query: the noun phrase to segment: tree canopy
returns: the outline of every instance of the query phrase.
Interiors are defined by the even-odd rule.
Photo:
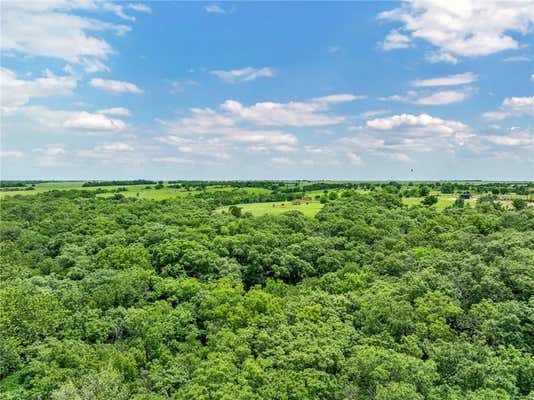
[[[180,199],[156,201],[122,197],[100,198],[77,190],[3,199],[0,229],[0,399],[123,399],[146,400],[177,399],[223,400],[244,399],[302,400],[306,399],[413,400],[534,400],[534,208],[520,205],[510,210],[482,200],[474,207],[462,204],[440,210],[422,205],[404,206],[396,192],[379,187],[366,195],[347,189],[341,196],[331,195],[315,219],[294,211],[275,216],[254,217],[236,208],[230,213],[214,213],[217,202],[207,194]],[[415,189],[427,195],[428,184]]]

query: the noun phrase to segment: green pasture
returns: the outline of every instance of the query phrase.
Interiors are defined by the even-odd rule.
[[[324,205],[317,201],[311,201],[306,203],[298,204],[291,202],[278,202],[260,203],[238,204],[237,206],[242,208],[242,212],[245,213],[249,212],[254,216],[259,216],[267,214],[278,215],[290,211],[299,211],[309,217],[313,217],[321,210]],[[225,206],[217,209],[217,212],[229,211],[229,206]]]
[[[436,204],[431,206],[440,209],[444,209],[454,204],[457,197],[453,195],[440,195]],[[411,206],[416,205],[420,205],[424,197],[408,197],[406,198],[402,198],[402,202],[406,205]],[[474,206],[476,202],[476,198],[472,198],[468,200],[465,200],[465,204],[469,204]]]
[[[189,194],[193,195],[203,192],[200,190],[195,190],[175,189],[166,187],[159,189],[155,189],[152,185],[149,189],[145,189],[145,185],[140,186],[124,186],[128,191],[118,192],[127,197],[136,197],[141,199],[162,200],[171,198],[175,198],[187,196]],[[268,193],[269,189],[257,188],[244,188],[220,187],[209,187],[204,191],[209,192],[238,190],[253,193]],[[98,197],[111,197],[116,193],[103,193],[96,196]]]
[[[117,192],[127,197],[136,197],[141,199],[162,200],[166,199],[186,196],[188,194],[197,194],[203,192],[200,190],[188,190],[165,187],[160,189],[155,189],[153,185],[126,185],[91,187],[81,187],[85,181],[74,181],[70,182],[49,182],[36,184],[34,190],[18,190],[0,191],[0,199],[10,196],[21,195],[33,195],[54,190],[69,190],[73,189],[80,190],[91,190],[104,189],[111,192],[98,194],[97,197],[110,197],[117,193],[112,191],[120,187],[125,188],[126,191]],[[250,193],[269,193],[270,191],[264,188],[239,188],[215,186],[206,188],[205,191],[209,192],[222,191],[243,190]]]

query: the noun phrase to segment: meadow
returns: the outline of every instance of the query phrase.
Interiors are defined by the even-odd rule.
[[[322,204],[318,201],[309,201],[307,202],[273,202],[261,203],[237,204],[236,206],[241,208],[243,213],[249,213],[255,216],[259,216],[267,214],[272,215],[278,215],[290,211],[298,211],[309,217],[313,217],[323,208],[324,204]],[[219,212],[227,212],[228,207],[221,207],[216,210]]]
[[[100,198],[108,198],[120,193],[123,197],[153,200],[163,200],[216,192],[224,192],[231,191],[235,193],[238,189],[220,184],[208,186],[201,189],[194,186],[188,186],[181,188],[171,188],[169,182],[164,182],[162,186],[157,188],[155,184],[97,186],[83,187],[84,181],[58,181],[54,182],[35,183],[34,190],[11,190],[7,188],[0,192],[0,199],[10,196],[26,196],[44,193],[51,191],[79,190],[88,191],[107,191],[95,195]],[[298,185],[305,191],[305,201],[267,201],[240,203],[234,204],[241,208],[243,212],[248,212],[255,216],[268,214],[276,215],[289,211],[299,211],[309,217],[315,216],[325,203],[320,203],[319,198],[325,194],[323,190],[306,190],[307,187],[312,187],[315,182],[305,182]],[[431,206],[441,210],[453,205],[459,194],[444,194],[437,190],[430,190],[429,194],[437,196],[438,202]],[[497,195],[497,198],[504,207],[512,207],[512,199],[517,198],[529,199],[529,194],[523,194],[509,193]],[[267,194],[272,191],[263,187],[246,187],[239,190],[245,193],[254,194]],[[402,202],[409,206],[416,206],[421,204],[422,196],[402,197]],[[474,192],[473,197],[464,202],[472,206],[476,204],[477,196],[485,193]],[[228,205],[217,208],[217,212],[224,212],[228,211]],[[370,193],[367,189],[361,188],[353,189],[359,193]],[[344,189],[332,190],[339,196]],[[380,182],[371,182],[372,185],[376,184],[380,185]],[[338,182],[343,185],[349,182]],[[292,184],[287,184],[288,189]]]

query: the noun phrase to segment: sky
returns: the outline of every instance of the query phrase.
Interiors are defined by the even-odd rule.
[[[413,180],[444,179],[534,180],[534,1],[467,1],[463,0],[392,2],[127,2],[50,0],[52,1],[1,1],[1,69],[0,73],[1,143],[1,179],[273,179]]]

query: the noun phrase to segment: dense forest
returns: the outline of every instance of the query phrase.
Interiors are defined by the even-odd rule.
[[[405,190],[428,196],[428,188],[450,192],[472,189],[477,183],[439,183],[402,187],[393,183],[377,184],[367,193],[356,192],[354,184],[338,182],[339,195],[332,196],[313,219],[296,211],[259,217],[237,212],[214,212],[217,205],[244,202],[239,188],[268,188],[272,196],[302,191],[276,182],[230,184],[232,191],[207,192],[174,199],[150,200],[124,197],[119,193],[107,198],[97,197],[96,192],[71,190],[4,198],[1,204],[0,245],[0,399],[105,400],[109,399],[288,400],[534,400],[534,206],[504,207],[490,195],[480,197],[473,207],[459,200],[444,210],[422,204],[407,206],[400,200]],[[495,194],[521,192],[525,186],[493,183],[486,190]],[[334,189],[321,181],[307,190]],[[183,188],[184,181],[170,183]]]

